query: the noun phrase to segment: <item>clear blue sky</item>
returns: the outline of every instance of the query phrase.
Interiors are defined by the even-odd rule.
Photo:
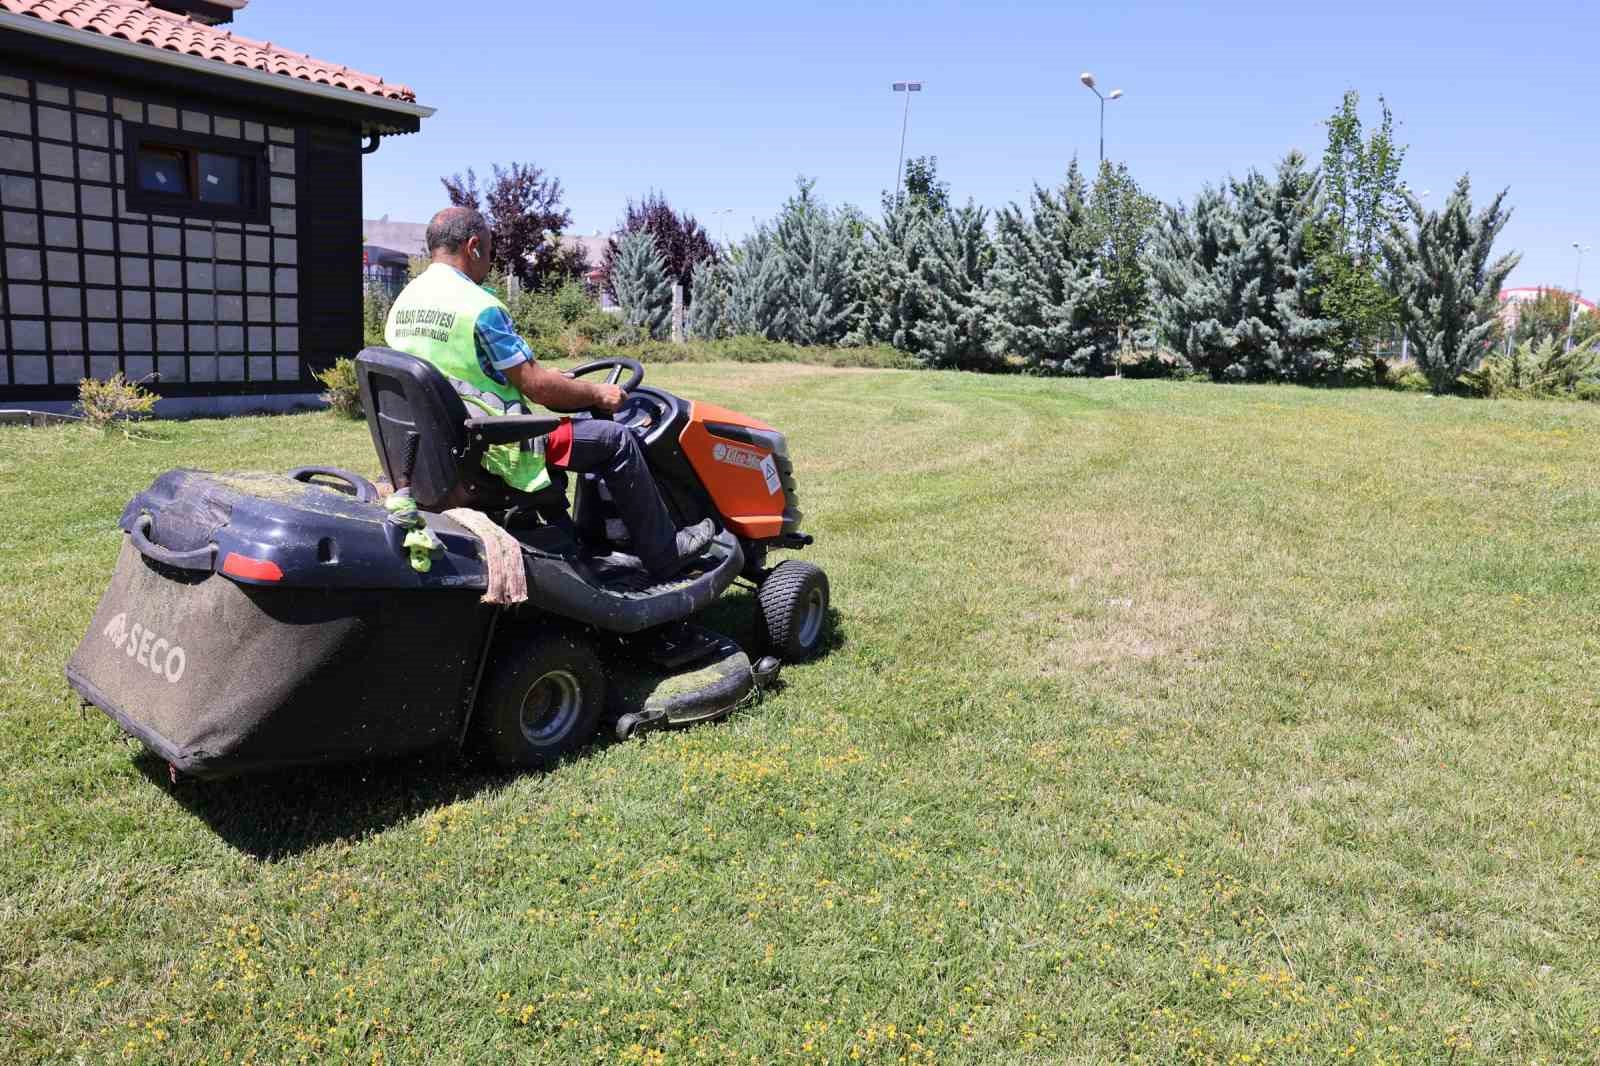
[[[1507,185],[1516,214],[1501,240],[1525,254],[1512,284],[1572,284],[1576,239],[1600,249],[1600,148],[1594,26],[1579,4],[1457,2],[1300,4],[1246,0],[1217,13],[1197,4],[699,3],[349,3],[254,0],[234,23],[235,30],[407,83],[437,112],[417,136],[389,139],[365,164],[365,213],[422,221],[443,202],[438,175],[498,161],[532,161],[561,179],[577,233],[611,228],[627,200],[655,187],[718,236],[734,237],[773,213],[801,172],[815,178],[824,197],[873,209],[894,176],[903,97],[889,91],[893,79],[921,78],[927,89],[912,101],[907,154],[935,154],[955,196],[992,206],[1022,196],[1033,180],[1056,181],[1074,152],[1092,166],[1097,150],[1097,101],[1076,79],[1084,69],[1127,96],[1107,106],[1107,151],[1163,200],[1189,199],[1202,184],[1252,167],[1269,168],[1292,146],[1320,158],[1326,118],[1348,86],[1362,91],[1364,119],[1373,120],[1379,92],[1388,97],[1409,148],[1404,177],[1436,206],[1462,171],[1470,171],[1478,198]],[[1600,254],[1589,253],[1584,290],[1600,292]]]

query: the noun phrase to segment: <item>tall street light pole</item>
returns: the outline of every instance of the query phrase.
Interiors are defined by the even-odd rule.
[[[900,142],[899,159],[897,163],[897,175],[894,187],[896,204],[900,202],[904,152],[911,94],[922,91],[923,86],[920,81],[903,81],[892,83],[892,91],[905,93],[906,100],[903,114],[902,133]]]
[[[1080,74],[1080,81],[1096,95],[1100,102],[1099,158],[1102,165],[1104,161],[1104,127],[1105,105],[1108,100],[1115,100],[1120,98],[1124,95],[1122,89],[1114,89],[1108,94],[1102,94],[1096,86],[1096,82],[1093,73],[1084,72]]]
[[[1581,294],[1581,265],[1584,252],[1590,250],[1590,246],[1584,246],[1575,241],[1571,244],[1577,254],[1577,263],[1575,273],[1575,283],[1573,291],[1569,316],[1569,325],[1565,348],[1570,353],[1573,343],[1573,335],[1580,306],[1579,301]]]

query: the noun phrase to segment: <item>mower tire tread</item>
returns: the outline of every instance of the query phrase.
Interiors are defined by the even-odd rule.
[[[829,584],[825,572],[814,564],[790,559],[774,568],[759,587],[757,621],[763,645],[784,662],[796,662],[809,658],[820,649],[826,629],[826,612],[829,601]],[[813,594],[820,592],[821,619],[809,626],[807,620]]]

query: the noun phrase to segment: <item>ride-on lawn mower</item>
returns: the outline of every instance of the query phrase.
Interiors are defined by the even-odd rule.
[[[443,375],[422,360],[388,349],[367,349],[356,360],[364,409],[387,481],[416,507],[387,505],[371,481],[335,467],[303,467],[283,475],[169,470],[128,504],[119,522],[125,536],[113,579],[66,671],[71,686],[182,773],[202,777],[405,753],[444,743],[472,743],[505,768],[545,765],[591,740],[604,723],[622,739],[647,729],[722,717],[787,662],[814,655],[825,639],[830,586],[819,567],[793,560],[768,567],[770,552],[806,546],[785,437],[757,420],[643,385],[644,369],[632,359],[596,360],[570,372],[576,376],[608,371],[629,397],[614,417],[637,435],[674,518],[683,526],[712,517],[718,532],[707,551],[679,576],[657,582],[631,554],[605,486],[591,474],[579,478],[569,510],[562,471],[546,490],[513,492],[479,463],[488,446],[538,440],[558,427],[559,418],[525,415],[473,419]],[[512,606],[483,603],[495,561],[489,543],[441,512],[462,507],[488,515],[516,538],[510,559],[524,566],[528,599]],[[762,656],[756,663],[734,641],[687,622],[740,577],[755,585]]]

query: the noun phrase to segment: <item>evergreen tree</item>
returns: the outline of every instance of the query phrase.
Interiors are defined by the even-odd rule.
[[[665,335],[672,304],[672,282],[651,234],[644,230],[622,236],[615,244],[616,249],[610,269],[610,282],[627,324],[637,328],[649,337],[659,339]]]
[[[1460,376],[1488,352],[1498,326],[1498,291],[1521,257],[1511,252],[1491,262],[1492,245],[1509,219],[1511,211],[1502,207],[1508,190],[1500,191],[1481,212],[1472,211],[1470,181],[1464,174],[1441,211],[1426,214],[1417,198],[1405,193],[1415,227],[1394,221],[1384,244],[1399,304],[1400,318],[1418,364],[1436,393],[1452,388]]]
[[[1191,209],[1170,209],[1146,256],[1154,322],[1162,339],[1192,364],[1220,380],[1315,378],[1327,364],[1326,340],[1334,325],[1321,313],[1313,285],[1308,230],[1318,211],[1318,180],[1299,154],[1291,151],[1272,180],[1254,171],[1220,189],[1204,189]]]
[[[1075,158],[1062,185],[1054,191],[1035,185],[1028,213],[1014,203],[996,215],[994,266],[987,274],[983,299],[989,315],[990,350],[994,355],[1016,354],[1034,369],[1077,374],[1102,373],[1116,345],[1115,331],[1100,314],[1112,286],[1095,266],[1095,236],[1091,222],[1086,183]]]
[[[980,367],[991,361],[987,349],[989,316],[983,301],[984,284],[993,263],[993,245],[986,228],[988,212],[969,203],[963,208],[945,210],[928,218],[931,255],[925,261],[925,272],[934,290],[933,313],[926,318],[917,333],[924,359],[943,366]]]
[[[797,192],[786,201],[774,226],[773,237],[782,266],[782,298],[787,309],[781,339],[804,345],[837,343],[846,335],[858,311],[854,283],[860,245],[856,235],[860,220],[851,212],[831,210],[813,195],[814,182],[797,178]]]
[[[695,264],[692,274],[694,299],[688,310],[688,331],[691,337],[702,340],[715,340],[725,335],[728,313],[728,281],[726,266],[719,259],[703,259]]]
[[[788,314],[784,285],[786,265],[781,251],[768,228],[764,226],[730,250],[725,269],[727,283],[725,313],[722,329],[724,335],[752,335],[775,340],[786,335]]]
[[[862,314],[849,340],[859,343],[883,342],[908,353],[929,367],[975,367],[987,362],[988,317],[982,301],[984,282],[994,256],[986,228],[987,211],[970,204],[961,209],[936,211],[931,200],[908,198],[902,205],[890,209],[881,222],[868,225],[861,269]]]

